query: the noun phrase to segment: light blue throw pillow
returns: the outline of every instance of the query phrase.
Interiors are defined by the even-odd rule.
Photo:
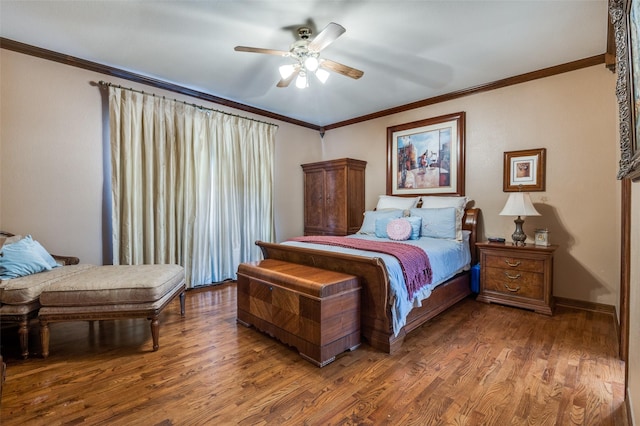
[[[412,227],[412,232],[410,238],[411,240],[415,240],[420,238],[421,234],[422,218],[417,216],[411,216],[404,218],[409,221]]]
[[[375,222],[375,236],[379,238],[388,238],[387,229],[387,227],[390,221],[397,219],[398,218],[388,217],[380,217],[382,218],[377,218]]]
[[[55,260],[47,251],[38,241],[32,239],[31,235],[27,235],[24,239],[28,239],[31,241],[32,247],[35,251],[37,253],[48,263],[51,268],[62,266],[55,261]]]
[[[40,254],[43,249],[46,254],[46,250],[40,245],[36,246],[30,235],[15,243],[3,246],[0,252],[0,279],[7,279],[16,278],[52,269],[53,267],[49,261]],[[47,253],[50,258],[51,256]]]
[[[377,219],[386,218],[392,219],[399,218],[403,216],[403,210],[396,210],[370,211],[365,211],[363,223],[357,234],[361,234],[376,235],[376,223]]]
[[[453,206],[448,208],[415,208],[410,210],[412,216],[420,217],[422,221],[421,226],[421,237],[427,237],[449,239],[456,239],[457,232],[456,225],[456,210]]]

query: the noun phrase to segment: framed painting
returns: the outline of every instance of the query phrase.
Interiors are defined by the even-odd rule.
[[[616,48],[616,69],[617,75],[616,94],[619,108],[620,136],[620,157],[618,179],[629,178],[640,181],[640,41],[640,0],[611,0],[609,10],[614,28],[614,32]]]
[[[503,180],[503,192],[514,192],[523,191],[528,192],[545,191],[546,157],[546,148],[505,152],[504,157]]]
[[[464,195],[465,187],[465,112],[458,112],[451,114],[427,119],[390,127],[387,128],[387,195],[413,196],[418,195]]]

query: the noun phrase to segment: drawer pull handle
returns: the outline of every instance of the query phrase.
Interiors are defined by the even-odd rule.
[[[518,274],[514,276],[510,275],[508,272],[504,272],[505,276],[508,278],[512,280],[516,280],[520,278],[521,276],[521,274]]]
[[[505,283],[504,286],[508,291],[513,292],[518,292],[520,290],[520,286],[517,286],[515,289],[510,287],[509,285]]]
[[[520,265],[520,261],[515,261],[514,263],[510,262],[510,260],[505,259],[505,263],[509,266],[512,267],[516,267]]]

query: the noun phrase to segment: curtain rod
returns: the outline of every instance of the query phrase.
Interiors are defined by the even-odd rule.
[[[202,106],[194,103],[189,103],[185,101],[180,101],[174,98],[174,99],[168,98],[175,102],[182,103],[186,105],[190,105],[194,107],[202,110],[215,112],[230,116],[236,117],[252,121],[269,125],[274,126],[277,128],[280,126],[277,124],[271,123],[240,115]],[[106,87],[115,87],[121,89],[127,90],[138,93],[150,95],[154,97],[160,97],[160,95],[157,95],[151,92],[146,92],[142,90],[124,87],[119,85],[104,81],[101,80],[97,83],[101,86]],[[162,98],[167,99],[163,94]]]

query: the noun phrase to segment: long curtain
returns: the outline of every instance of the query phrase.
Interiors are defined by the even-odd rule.
[[[109,106],[111,161],[113,264],[130,264],[176,263],[184,266],[188,286],[193,287],[235,278],[239,263],[260,259],[260,250],[255,244],[256,240],[273,241],[275,237],[273,211],[274,142],[277,126],[131,90],[109,86]]]

